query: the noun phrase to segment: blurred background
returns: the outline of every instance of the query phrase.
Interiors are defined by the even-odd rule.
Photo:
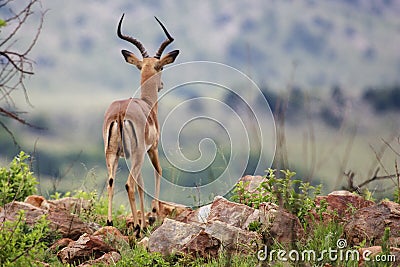
[[[78,189],[104,191],[107,178],[101,129],[104,111],[113,100],[130,97],[138,88],[140,76],[137,69],[125,63],[119,50],[126,49],[138,54],[137,50],[116,36],[116,27],[121,14],[125,13],[123,32],[139,39],[152,56],[165,37],[154,19],[155,15],[164,23],[175,40],[167,50],[180,49],[180,54],[174,64],[200,60],[224,63],[239,70],[251,78],[258,86],[274,114],[276,130],[276,150],[268,146],[269,157],[275,156],[272,168],[296,170],[298,178],[316,184],[322,183],[325,193],[345,187],[356,190],[357,186],[370,179],[376,180],[361,187],[375,193],[375,197],[391,197],[398,184],[395,167],[400,158],[400,0],[319,1],[308,0],[284,1],[134,1],[124,0],[50,1],[2,1],[0,5],[0,19],[6,22],[0,29],[0,50],[25,51],[32,45],[26,56],[31,60],[32,74],[23,74],[23,86],[11,91],[2,86],[0,106],[24,121],[41,128],[31,127],[2,113],[0,117],[0,154],[2,165],[6,164],[22,149],[33,156],[33,170],[40,181],[40,193],[46,195]],[[117,180],[117,202],[127,203],[124,185],[127,175],[126,164],[121,160]],[[5,42],[6,37],[14,31],[19,20],[7,21],[30,3],[30,15],[21,25],[12,40]],[[219,174],[226,164],[223,152],[210,169],[202,174],[206,180]],[[265,174],[261,171],[272,166],[268,159],[257,168],[247,168],[244,173],[235,173],[235,180],[246,174]],[[184,185],[186,178],[170,169],[164,156],[162,160],[167,178],[172,181],[178,176]],[[219,98],[235,110],[239,104],[234,95],[227,92]],[[146,161],[145,179],[153,179],[149,161]],[[2,69],[10,67],[8,58],[0,57]],[[207,91],[192,91],[192,96],[206,97]],[[197,113],[203,107],[197,106],[184,111]],[[31,44],[39,30],[37,42]],[[235,80],[228,75],[225,80]],[[249,90],[243,83],[243,91]],[[256,105],[266,105],[261,101]]]

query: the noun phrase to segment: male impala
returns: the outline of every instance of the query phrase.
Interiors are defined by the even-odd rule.
[[[160,187],[160,181],[161,169],[157,150],[160,132],[157,115],[158,110],[157,105],[158,91],[162,89],[161,72],[164,66],[173,62],[179,53],[179,51],[175,50],[162,57],[161,56],[165,48],[174,40],[160,21],[156,18],[167,37],[167,38],[160,46],[154,57],[149,57],[143,45],[137,39],[121,34],[121,26],[124,15],[123,13],[118,25],[117,32],[118,37],[129,42],[138,48],[143,58],[142,61],[132,53],[126,50],[121,51],[127,63],[135,65],[141,71],[141,94],[140,98],[132,98],[114,101],[107,110],[104,117],[103,130],[103,136],[105,148],[105,154],[108,173],[108,213],[107,224],[112,226],[112,205],[114,182],[119,157],[124,157],[131,160],[131,167],[126,185],[127,192],[136,230],[143,229],[145,221],[144,202],[144,191],[141,170],[146,151],[155,169],[155,205],[152,210],[152,217],[148,219],[151,222],[155,220],[159,207],[158,202]],[[135,197],[135,190],[136,186],[140,200],[141,219],[140,225],[137,213]]]

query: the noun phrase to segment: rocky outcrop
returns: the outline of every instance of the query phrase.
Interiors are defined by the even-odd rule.
[[[116,249],[103,241],[102,237],[90,235],[85,233],[86,234],[81,235],[77,241],[73,241],[66,247],[60,250],[57,255],[61,262],[76,265],[87,261],[93,258],[97,259],[110,252],[116,252]]]
[[[163,224],[149,237],[149,250],[152,252],[160,252],[166,255],[174,253],[187,253],[204,257],[213,257],[217,256],[219,252],[223,251],[227,253],[255,253],[258,244],[265,238],[273,240],[278,239],[282,242],[293,242],[303,236],[304,232],[298,218],[270,203],[265,203],[260,206],[260,209],[255,209],[242,204],[234,203],[222,197],[216,197],[212,204],[191,212],[184,221],[178,221],[170,219],[165,219]],[[249,231],[253,224],[259,225],[259,231]]]
[[[64,208],[60,208],[56,207],[49,209],[45,209],[34,206],[28,203],[15,201],[10,203],[6,204],[0,212],[0,221],[7,220],[13,221],[17,219],[19,215],[19,210],[24,210],[25,212],[26,223],[29,225],[34,225],[42,216],[46,216],[50,223],[49,227],[52,231],[56,231],[63,237],[67,238],[76,239],[80,236],[85,233],[92,233],[100,227],[95,224],[91,224],[83,222],[77,215],[71,213]]]
[[[345,190],[331,192],[331,193],[326,196],[316,196],[316,202],[318,206],[326,205],[326,211],[322,212],[322,217],[323,221],[335,220],[340,222],[344,222],[352,216],[354,212],[362,208],[368,207],[376,204],[372,201],[364,199],[363,197]],[[314,216],[317,217],[316,213]]]
[[[383,201],[377,204],[357,210],[345,225],[344,229],[346,237],[351,245],[358,245],[365,240],[369,244],[380,245],[386,227],[390,228],[389,242],[391,246],[400,246],[400,204],[389,201]]]

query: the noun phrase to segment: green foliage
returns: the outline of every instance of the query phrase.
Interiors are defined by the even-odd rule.
[[[394,202],[396,202],[400,204],[400,188],[399,186],[395,189],[394,194]]]
[[[0,206],[13,201],[22,201],[28,196],[36,193],[36,186],[38,183],[33,175],[27,162],[30,156],[21,151],[18,156],[15,157],[10,164],[8,169],[4,167],[0,168]]]
[[[315,224],[313,228],[309,230],[308,234],[304,239],[296,243],[294,248],[300,255],[304,252],[310,251],[315,252],[315,258],[312,257],[308,260],[299,259],[298,261],[294,262],[288,261],[295,266],[302,266],[302,263],[308,263],[304,266],[358,266],[358,262],[356,258],[352,259],[350,253],[347,258],[344,256],[340,259],[340,249],[345,256],[347,251],[353,251],[357,250],[347,247],[346,241],[342,239],[344,226],[338,222],[330,221],[328,222]],[[277,250],[283,250],[287,252],[291,251],[293,248],[289,245],[285,246],[276,242],[271,249]],[[328,253],[333,250],[338,252],[337,254]],[[291,265],[272,265],[275,266],[293,266]],[[332,258],[336,255],[338,258]],[[283,263],[282,261],[278,263]],[[288,255],[286,255],[287,259]]]
[[[4,221],[0,227],[0,266],[30,266],[35,265],[34,262],[39,254],[43,254],[47,248],[45,240],[48,236],[49,229],[48,226],[49,223],[44,216],[36,222],[33,228],[26,224],[24,211],[22,209],[19,213],[19,217],[14,221]]]
[[[278,178],[275,173],[276,171],[272,169],[267,170],[266,180],[260,184],[254,192],[250,192],[246,190],[247,183],[239,182],[234,190],[234,195],[232,196],[232,200],[257,208],[263,202],[270,202],[281,206],[289,211],[298,217],[302,223],[307,222],[305,218],[314,207],[316,209],[315,198],[321,191],[321,185],[315,186],[310,185],[308,182],[304,182],[293,178],[296,173],[288,170],[280,170],[284,174],[284,178]]]
[[[384,233],[382,237],[382,246],[381,244],[382,250],[382,254],[389,255],[390,253],[390,245],[389,241],[390,233],[390,227],[386,227],[384,231]]]
[[[0,19],[0,27],[5,27],[7,25],[6,21],[5,21],[2,19]]]

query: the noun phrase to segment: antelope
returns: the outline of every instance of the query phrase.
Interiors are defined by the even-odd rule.
[[[131,166],[125,187],[127,192],[130,206],[132,212],[135,231],[143,229],[145,225],[144,198],[144,187],[141,171],[146,151],[154,168],[155,182],[155,195],[151,215],[149,219],[150,223],[154,222],[159,211],[159,205],[160,179],[162,172],[158,154],[158,147],[160,131],[157,115],[158,111],[157,98],[158,100],[158,93],[162,88],[161,73],[164,66],[174,62],[179,53],[178,49],[161,56],[167,46],[174,41],[162,23],[155,17],[167,37],[165,41],[161,44],[154,57],[150,57],[141,42],[134,38],[121,33],[121,27],[124,16],[123,14],[119,22],[117,29],[117,36],[121,39],[133,44],[140,52],[142,56],[142,61],[131,52],[123,49],[121,52],[126,62],[135,66],[140,70],[141,78],[141,93],[140,98],[132,98],[114,101],[108,108],[104,115],[103,130],[103,136],[106,162],[108,174],[108,184],[107,188],[108,196],[108,208],[107,225],[112,225],[112,204],[114,188],[114,182],[119,158],[124,157],[131,160]],[[141,219],[139,224],[138,214],[136,206],[135,193],[137,187],[140,203]]]

